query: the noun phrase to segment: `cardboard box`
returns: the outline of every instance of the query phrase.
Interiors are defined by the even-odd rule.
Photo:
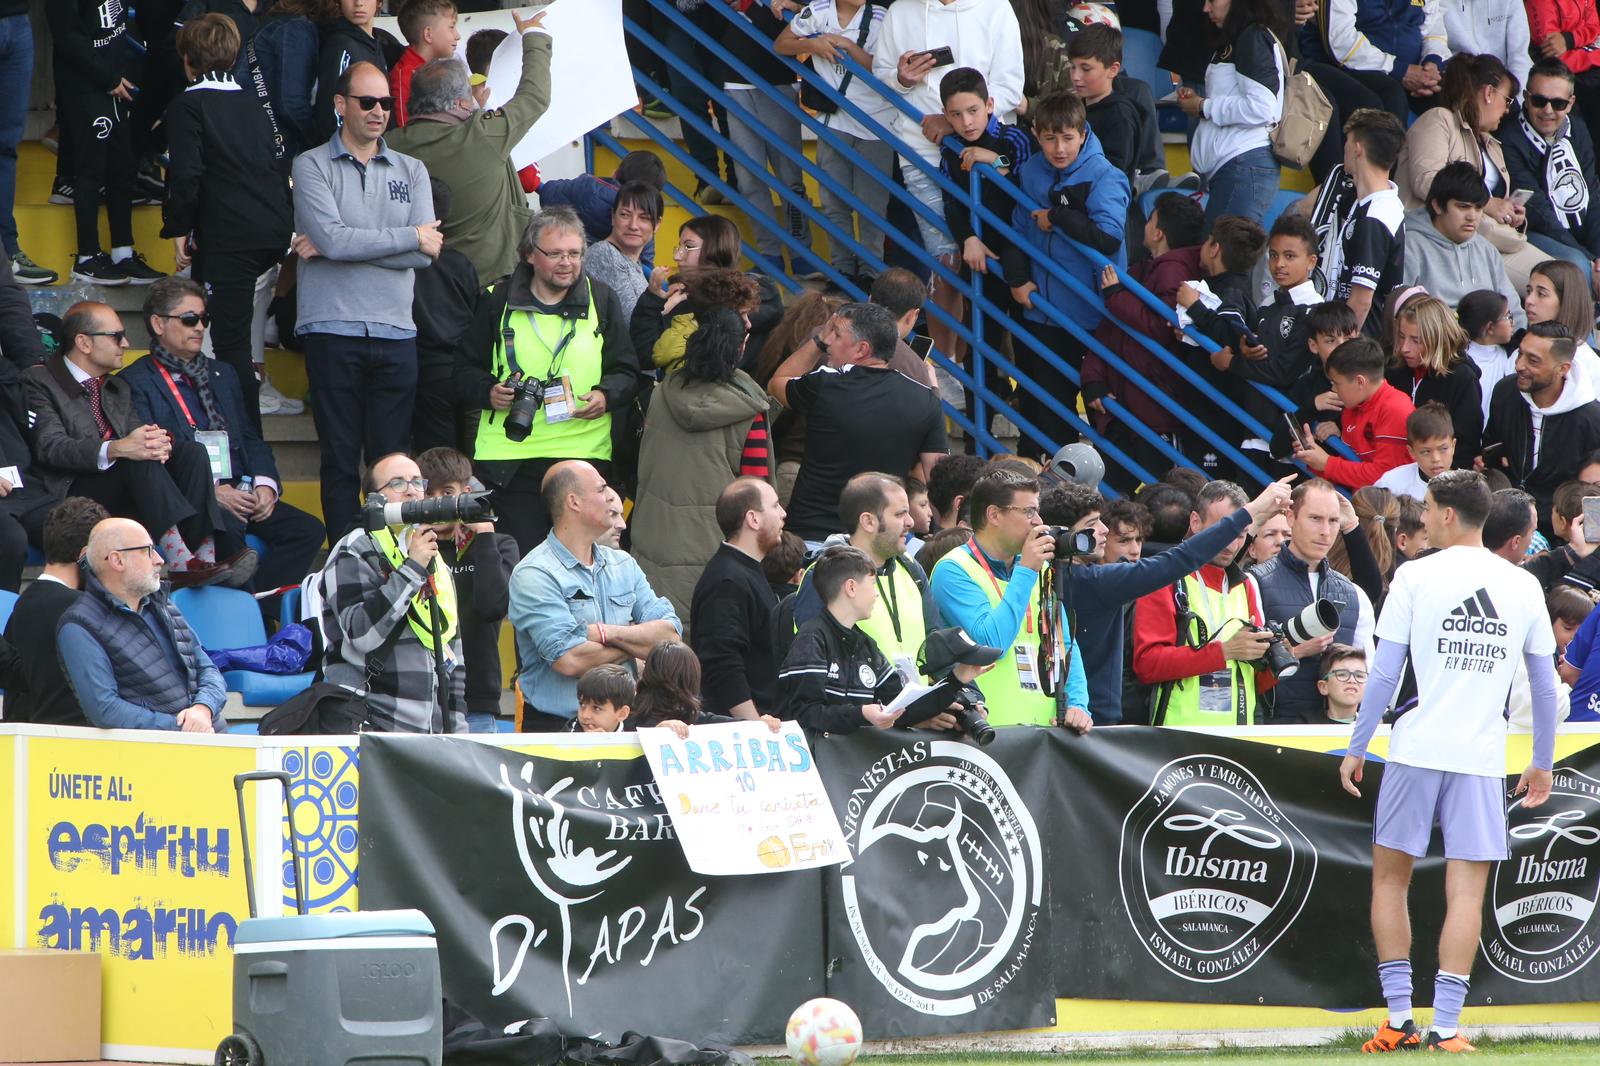
[[[4,950],[0,952],[0,987],[8,990],[0,999],[0,1062],[13,1063],[99,1060],[101,1047],[101,959],[96,953],[49,950]]]

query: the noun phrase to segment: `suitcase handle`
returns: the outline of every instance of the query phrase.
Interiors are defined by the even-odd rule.
[[[253,771],[235,775],[234,780],[240,825],[249,917],[256,918],[257,910],[249,836],[249,827],[245,810],[244,793],[245,785],[250,782],[271,780],[279,782],[282,788],[285,815],[289,820],[289,843],[297,912],[303,916],[306,912],[302,884],[302,872],[293,825],[289,791],[292,782],[288,773],[281,771]]]

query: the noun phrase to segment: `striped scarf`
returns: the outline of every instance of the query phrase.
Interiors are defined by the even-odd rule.
[[[149,356],[174,376],[182,375],[200,401],[206,417],[206,429],[224,432],[228,431],[228,423],[213,393],[210,377],[210,361],[202,355],[198,355],[192,360],[181,360],[167,351],[159,344],[153,344]]]
[[[1524,114],[1518,118],[1521,131],[1529,143],[1545,160],[1544,187],[1559,222],[1569,230],[1581,229],[1589,206],[1588,180],[1581,169],[1570,139],[1570,119],[1566,120],[1552,144],[1534,129]]]

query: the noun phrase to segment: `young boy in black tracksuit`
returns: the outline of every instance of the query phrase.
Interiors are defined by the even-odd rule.
[[[132,211],[136,170],[132,147],[132,107],[139,88],[134,83],[139,46],[132,40],[122,0],[55,0],[46,7],[54,40],[60,133],[64,156],[71,154],[75,173],[61,176],[72,184],[78,246],[72,274],[78,279],[107,285],[146,284],[164,276],[148,267],[133,249]],[[97,226],[103,186],[113,248],[108,256],[100,246]]]
[[[1294,421],[1297,426],[1310,426],[1320,440],[1337,432],[1341,412],[1324,365],[1333,350],[1346,341],[1361,334],[1355,314],[1344,301],[1328,301],[1308,307],[1303,322],[1307,348],[1312,356],[1303,373],[1285,390],[1288,397],[1296,406]],[[1272,427],[1271,455],[1285,462],[1291,459],[1294,450],[1286,427],[1280,417]]]
[[[945,115],[954,128],[953,137],[963,145],[960,153],[941,143],[940,160],[942,173],[959,187],[969,188],[971,168],[985,162],[1009,177],[1035,151],[1032,136],[1018,126],[1002,123],[993,115],[993,103],[984,77],[974,68],[961,67],[944,76],[939,86]],[[1008,284],[998,263],[990,261],[1010,253],[1010,243],[954,197],[944,197],[944,219],[962,258],[961,276],[968,281],[978,277],[982,296],[993,306],[983,313],[992,316],[995,310],[1011,311],[1010,287],[1028,280],[1024,277]],[[989,180],[981,185],[981,203],[990,213],[1009,224],[1015,200],[995,182]],[[990,375],[988,386],[1002,398],[1009,398],[1009,380],[1003,375]],[[976,418],[977,394],[965,389],[964,411],[969,421]]]
[[[317,74],[317,86],[314,114],[315,127],[319,141],[328,141],[339,127],[333,101],[335,87],[344,71],[355,62],[370,62],[387,75],[386,40],[390,35],[375,33],[372,23],[375,8],[360,15],[363,21],[357,22],[348,17],[352,10],[351,4],[341,4],[345,15],[323,27]]]
[[[466,676],[465,698],[470,732],[492,732],[499,709],[503,679],[499,651],[499,630],[508,612],[510,575],[521,556],[513,536],[496,532],[490,522],[465,524],[455,523],[433,527],[439,532],[439,559],[452,570],[456,589],[458,618]],[[453,496],[470,491],[471,461],[454,449],[441,447],[428,450],[416,457],[420,473],[428,480],[428,496]]]

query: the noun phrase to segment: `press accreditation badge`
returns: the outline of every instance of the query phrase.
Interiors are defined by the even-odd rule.
[[[1034,651],[1031,647],[1019,644],[1012,649],[1021,689],[1028,691],[1041,691],[1040,679]]]
[[[543,402],[546,424],[557,424],[573,418],[574,410],[570,377],[563,375],[558,381],[547,383]]]
[[[231,451],[229,445],[229,436],[226,431],[208,430],[197,430],[194,435],[196,442],[205,448],[209,460],[214,481],[232,480],[233,475],[231,464]]]

